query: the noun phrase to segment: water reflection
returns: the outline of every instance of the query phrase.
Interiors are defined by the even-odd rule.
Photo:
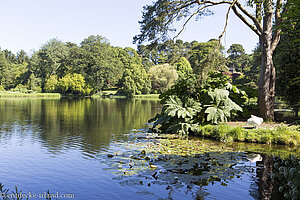
[[[48,148],[49,152],[54,153],[58,153],[70,148],[78,148],[89,155],[93,154],[103,147],[108,146],[111,139],[115,140],[124,139],[122,133],[134,128],[141,128],[148,118],[152,117],[156,113],[159,108],[159,102],[146,100],[133,100],[91,99],[82,99],[72,100],[66,99],[58,100],[36,99],[19,99],[15,100],[0,100],[0,138],[1,142],[9,141],[12,136],[17,134],[21,138],[30,136],[32,140],[38,140],[42,142],[44,146]]]
[[[7,100],[0,99],[0,182],[4,183],[6,187],[12,189],[16,185],[25,192],[44,192],[49,189],[53,193],[58,192],[75,193],[76,199],[156,199],[160,198],[173,199],[273,199],[298,199],[300,189],[299,176],[300,166],[299,159],[290,159],[291,152],[299,155],[299,147],[292,147],[239,143],[226,144],[208,140],[196,139],[171,141],[167,140],[165,146],[152,143],[159,148],[159,153],[153,153],[153,158],[134,159],[140,156],[142,148],[149,148],[149,140],[134,142],[134,133],[129,134],[127,130],[143,128],[146,121],[157,113],[160,108],[159,102],[147,100],[86,99],[68,100],[27,99]],[[141,172],[134,176],[124,176],[124,169],[128,175],[135,170]],[[153,162],[159,168],[149,168],[149,162]],[[140,145],[133,151],[130,145]],[[113,154],[114,158],[108,158],[107,154]],[[253,157],[252,164],[248,159]],[[186,152],[190,146],[191,152]],[[146,156],[150,157],[148,149]]]
[[[299,159],[292,156],[288,158],[283,159],[279,157],[274,157],[263,153],[262,157],[262,161],[258,161],[256,164],[257,169],[256,172],[256,176],[253,180],[253,183],[250,191],[251,195],[254,199],[264,200],[275,199],[273,200],[288,199],[300,199],[300,164]]]
[[[285,174],[285,180],[281,181],[282,177],[281,171],[290,171],[294,174],[300,170],[300,164],[295,157],[292,165],[282,147],[278,149],[283,153],[281,158],[274,156],[269,151],[269,154],[243,151],[234,151],[238,145],[241,149],[241,144],[233,145],[207,140],[201,140],[155,139],[162,136],[151,135],[149,136],[137,136],[130,144],[118,145],[121,147],[117,150],[113,148],[109,150],[109,158],[106,153],[100,156],[107,166],[106,170],[116,175],[122,186],[148,186],[144,192],[153,196],[153,188],[159,184],[166,191],[160,191],[161,196],[168,196],[168,199],[178,199],[183,192],[186,196],[185,198],[206,199],[284,199],[283,188],[286,185],[293,185],[292,189],[286,188],[288,194],[292,192],[290,199],[297,199],[298,191],[300,177],[295,178],[293,183]],[[250,145],[252,151],[254,147],[265,147],[262,145]],[[280,167],[278,163],[285,164],[286,169]]]

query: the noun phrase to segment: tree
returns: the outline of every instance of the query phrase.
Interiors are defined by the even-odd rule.
[[[46,80],[44,88],[44,91],[49,93],[56,92],[57,90],[58,84],[58,80],[56,75],[52,75]]]
[[[52,39],[42,46],[42,48],[37,52],[38,60],[38,76],[43,79],[42,80],[43,82],[52,75],[58,75],[58,77],[62,77],[68,73],[69,68],[66,64],[66,61],[69,56],[69,48],[62,42],[56,39]]]
[[[288,22],[292,26],[284,26],[283,29],[284,34],[283,35],[279,45],[275,52],[274,57],[274,61],[276,65],[277,72],[277,76],[276,91],[280,96],[284,100],[291,106],[293,107],[297,118],[300,104],[300,94],[299,96],[300,90],[300,57],[299,59],[300,52],[300,47],[299,43],[300,33],[299,29],[300,27],[299,19],[300,9],[299,0],[298,0],[298,4],[296,4],[292,13],[297,13],[298,13],[298,17],[294,17],[294,14],[293,14]]]
[[[142,65],[132,64],[134,65],[132,65],[125,69],[122,79],[120,80],[122,88],[117,92],[119,93],[123,93],[127,95],[128,96],[132,96],[138,94],[147,94],[150,92],[151,88],[151,83],[149,78],[145,70]]]
[[[225,58],[221,50],[221,49],[216,48],[218,45],[218,41],[213,39],[211,41],[194,44],[193,46],[189,53],[190,54],[189,58],[189,62],[190,62],[194,72],[199,75],[200,80],[205,81],[205,80],[210,72],[219,71],[227,71],[227,68],[225,64]]]
[[[29,78],[27,82],[27,88],[35,92],[42,92],[42,87],[41,89],[42,82],[41,78],[36,77],[33,73],[32,73]]]
[[[298,116],[298,109],[300,102],[300,78],[299,80],[300,74],[300,61],[299,57],[300,49],[298,45],[290,40],[292,38],[284,38],[278,47],[278,51],[276,51],[275,56],[275,62],[277,70],[277,80],[276,91],[289,105],[294,107],[296,115]]]
[[[165,91],[171,87],[175,82],[178,78],[178,75],[176,71],[175,67],[172,66],[168,64],[162,64],[164,65],[160,65],[152,66],[149,71],[149,72],[152,88],[155,92],[156,93],[161,93]]]
[[[29,57],[25,51],[24,50],[20,50],[17,54],[17,60],[19,64],[26,62],[28,63],[29,59]]]
[[[6,90],[8,90],[15,87],[20,84],[24,84],[26,81],[27,64],[26,62],[19,64],[15,63],[11,63],[7,58],[3,60],[2,59],[0,54],[0,84],[5,87]]]
[[[300,31],[299,26],[300,28],[300,17],[299,19],[300,13],[300,0],[289,0],[289,12],[287,12],[283,13],[283,17],[287,18],[286,19],[282,24],[283,32],[289,36],[293,40],[296,42],[299,42],[299,37]]]
[[[240,44],[232,44],[228,50],[227,49],[227,53],[230,55],[227,58],[227,66],[232,69],[236,70],[243,73],[246,71],[249,71],[250,67],[250,59],[249,55],[246,54],[244,49],[242,45]]]
[[[150,65],[154,65],[168,63],[172,65],[176,63],[181,57],[185,57],[188,58],[188,53],[189,51],[192,47],[191,43],[187,42],[183,42],[182,40],[176,40],[175,42],[172,40],[168,40],[160,44],[140,45],[138,47],[138,52],[143,58],[143,64],[148,66]]]
[[[171,25],[176,21],[186,19],[182,30],[177,34],[180,34],[190,20],[194,17],[199,17],[211,14],[209,7],[220,5],[228,5],[228,10],[225,17],[226,21],[224,31],[221,33],[220,38],[224,35],[227,25],[229,14],[232,10],[237,17],[259,36],[260,48],[262,53],[261,60],[261,68],[258,92],[258,103],[260,112],[264,119],[273,120],[274,118],[275,86],[275,68],[273,62],[273,53],[278,44],[280,37],[281,29],[280,25],[284,22],[285,17],[282,17],[282,13],[288,12],[291,6],[283,0],[277,0],[274,2],[271,0],[252,0],[247,3],[253,8],[255,14],[251,14],[240,2],[240,0],[224,0],[218,1],[210,0],[206,1],[194,0],[184,0],[180,1],[174,0],[156,0],[150,5],[144,7],[143,18],[140,22],[141,26],[141,33],[134,37],[134,42],[138,42],[141,43],[145,41],[157,42],[166,39],[168,33],[174,31],[174,27]]]
[[[82,41],[80,47],[81,54],[80,56],[81,58],[79,63],[78,63],[84,72],[84,76],[88,84],[92,86],[93,92],[97,92],[105,88],[118,83],[117,77],[119,76],[119,72],[123,72],[124,68],[123,64],[118,57],[119,50],[117,48],[113,48],[109,43],[107,39],[101,36],[97,35],[97,36],[92,35]]]
[[[176,62],[176,67],[179,78],[183,79],[187,77],[188,75],[193,73],[193,70],[189,62],[185,57],[181,57],[177,63]]]
[[[84,78],[81,74],[67,74],[67,75],[59,79],[58,84],[58,90],[63,94],[70,94],[78,96],[82,96],[88,94],[89,94],[90,90],[86,86]]]

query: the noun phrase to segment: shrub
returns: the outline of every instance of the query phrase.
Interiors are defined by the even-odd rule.
[[[177,63],[176,62],[176,67],[178,75],[180,79],[183,79],[187,77],[193,72],[193,70],[189,62],[185,57],[181,57]]]
[[[241,127],[233,127],[229,134],[233,136],[231,137],[233,137],[235,141],[244,141],[245,139],[245,132],[243,128]]]
[[[25,93],[29,93],[29,91],[26,86],[25,86],[21,84],[18,85],[14,88],[9,91],[16,92]]]
[[[151,89],[151,83],[149,78],[145,70],[141,65],[140,65],[135,64],[131,65],[131,68],[125,69],[123,76],[120,81],[122,88],[116,93],[120,94],[124,94],[132,97],[133,95],[144,94],[149,94]]]
[[[190,132],[192,133],[198,130],[200,125],[207,124],[217,124],[220,122],[227,122],[231,117],[235,115],[237,111],[242,111],[242,108],[230,99],[230,94],[234,93],[243,95],[247,95],[244,92],[239,90],[234,86],[229,83],[227,77],[225,79],[223,74],[210,74],[210,76],[204,84],[199,81],[193,74],[189,78],[180,80],[168,90],[161,95],[160,94],[161,102],[164,106],[160,114],[158,114],[148,122],[154,122],[153,128],[160,125],[159,129],[163,132],[168,133],[177,133],[186,135]]]
[[[178,78],[178,75],[174,67],[168,64],[165,64],[161,65],[156,65],[150,68],[148,73],[149,73],[150,78],[152,87],[152,90],[157,93],[161,93],[164,91],[165,91],[171,87],[175,82]]]
[[[0,86],[0,92],[5,91],[4,87],[1,85]]]
[[[87,86],[85,83],[84,77],[80,74],[68,74],[60,79],[59,78],[58,85],[58,91],[64,94],[69,94],[79,96],[83,96],[87,94],[91,91]]]
[[[51,75],[46,81],[44,88],[45,92],[47,92],[52,93],[57,91],[58,83],[57,76],[55,75]]]

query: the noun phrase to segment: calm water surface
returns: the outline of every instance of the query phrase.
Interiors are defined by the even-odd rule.
[[[145,100],[85,99],[71,100],[63,99],[59,100],[43,99],[0,99],[0,182],[4,184],[6,188],[12,190],[15,185],[25,193],[39,194],[48,190],[52,193],[63,193],[74,194],[76,199],[156,199],[162,198],[187,199],[192,199],[196,198],[194,193],[185,188],[180,188],[173,191],[166,190],[166,185],[158,184],[147,185],[137,184],[120,184],[120,180],[107,170],[107,166],[100,155],[117,148],[119,144],[127,142],[129,137],[128,130],[145,128],[145,122],[156,114],[160,109],[159,101],[151,100]],[[238,178],[233,178],[227,181],[227,187],[219,183],[209,185],[203,188],[204,199],[248,199],[259,198],[259,178],[256,170],[243,172]],[[248,162],[248,166],[256,167],[256,163]]]

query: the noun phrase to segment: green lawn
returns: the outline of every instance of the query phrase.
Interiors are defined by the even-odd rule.
[[[61,98],[61,95],[58,93],[27,93],[11,92],[0,92],[0,98]]]
[[[262,127],[255,129],[246,129],[240,126],[235,127],[230,125],[222,124],[220,125],[210,125],[200,126],[199,129],[195,135],[213,139],[224,142],[230,142],[235,141],[256,143],[275,144],[279,144],[295,146],[300,146],[300,126],[287,126],[281,125],[283,126],[269,127]]]

